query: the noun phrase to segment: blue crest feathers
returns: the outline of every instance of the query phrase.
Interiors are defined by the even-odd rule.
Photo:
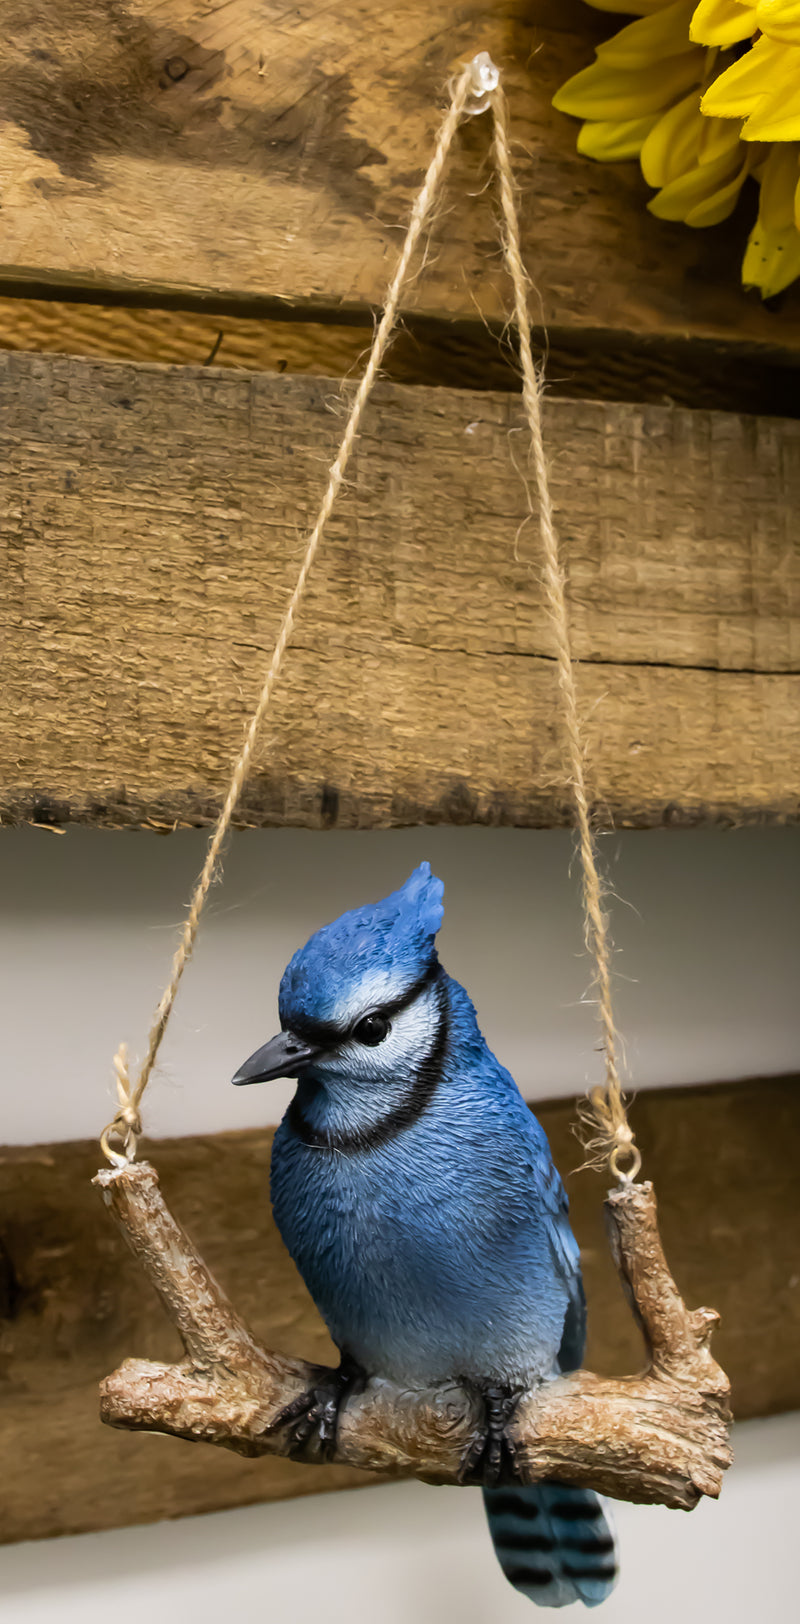
[[[310,1015],[319,1020],[335,1020],[358,999],[359,982],[378,983],[383,977],[395,992],[406,983],[410,985],[436,959],[435,938],[443,919],[444,883],[433,874],[426,860],[411,874],[402,887],[381,900],[347,912],[315,933],[292,959],[281,981],[279,1004],[281,1020],[290,1026],[293,1013]]]
[[[423,934],[433,939],[442,925],[444,913],[443,901],[444,893],[444,883],[431,873],[430,864],[425,860],[412,873],[398,892],[392,894],[380,906],[385,907],[395,902],[399,904],[401,899],[404,907],[410,911],[415,909],[417,927]]]

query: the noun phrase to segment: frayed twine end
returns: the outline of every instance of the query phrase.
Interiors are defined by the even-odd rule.
[[[596,1087],[578,1104],[578,1120],[573,1129],[587,1156],[579,1170],[604,1171],[607,1166],[619,1183],[629,1183],[636,1179],[642,1167],[642,1158],[625,1113],[625,1097],[619,1090],[611,1097],[605,1088]]]

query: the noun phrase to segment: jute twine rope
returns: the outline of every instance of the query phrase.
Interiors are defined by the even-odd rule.
[[[398,318],[399,302],[416,246],[432,213],[455,132],[464,114],[493,109],[495,138],[494,146],[504,226],[502,247],[513,284],[523,380],[523,398],[530,429],[545,560],[544,585],[556,642],[559,688],[563,700],[566,738],[582,865],[587,945],[593,954],[606,1062],[605,1084],[592,1090],[580,1111],[592,1135],[585,1146],[598,1160],[606,1158],[618,1179],[634,1178],[641,1163],[626,1116],[616,1059],[617,1037],[612,1013],[608,935],[588,807],[563,573],[559,558],[541,424],[541,388],[532,357],[527,300],[528,281],[522,261],[505,98],[499,84],[499,72],[483,52],[456,79],[424,182],[413,207],[405,241],[363,376],[360,381],[314,526],[309,535],[294,591],[284,615],[262,690],[234,769],[222,811],[214,829],[172,963],[171,974],[151,1026],[146,1054],[134,1083],[129,1074],[126,1045],[121,1043],[113,1060],[119,1107],[99,1140],[109,1162],[120,1167],[134,1159],[142,1128],[140,1108],[196,937],[204,904],[219,868],[221,851],[246,779],[255,744],[277,680],[318,547],[339,492],[367,402]],[[633,1163],[626,1171],[619,1164],[623,1155]]]
[[[582,869],[585,939],[595,965],[594,977],[605,1062],[605,1082],[593,1088],[578,1107],[584,1146],[592,1162],[601,1166],[605,1160],[619,1180],[634,1179],[641,1166],[641,1157],[628,1124],[617,1058],[619,1043],[612,1007],[609,934],[587,796],[583,747],[565,588],[565,574],[560,559],[542,430],[542,381],[533,361],[528,303],[528,279],[521,256],[519,222],[509,141],[507,103],[499,83],[490,96],[494,119],[494,151],[502,213],[504,258],[512,281],[523,385],[523,401],[530,432],[530,445],[538,502],[538,521],[544,556],[543,585],[553,632],[566,747]]]
[[[202,910],[219,865],[221,850],[242,791],[257,738],[275,686],[322,535],[342,485],[364,410],[397,320],[400,297],[418,241],[433,210],[450,146],[469,98],[477,88],[472,65],[461,74],[453,88],[450,105],[440,128],[435,150],[422,187],[412,209],[409,226],[381,320],[376,331],[366,367],[356,392],[338,453],[330,468],[327,487],[313,528],[309,535],[297,581],[282,623],[264,684],[233,773],[223,808],[211,837],[205,861],[195,888],[172,965],[170,980],[161,998],[149,1034],[147,1051],[135,1083],[129,1077],[126,1045],[120,1045],[114,1059],[119,1108],[99,1139],[104,1153],[115,1166],[134,1159],[141,1126],[140,1106],[174,1005],[180,982],[194,947]]]

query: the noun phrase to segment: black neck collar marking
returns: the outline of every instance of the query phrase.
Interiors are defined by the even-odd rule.
[[[363,1011],[347,1028],[342,1028],[335,1023],[299,1017],[291,1021],[291,1031],[318,1048],[333,1048],[347,1041],[354,1027],[367,1011]],[[400,1013],[411,1005],[423,991],[444,973],[435,953],[428,967],[406,991],[395,999],[375,1007],[375,1013],[379,1013],[389,1019]]]
[[[432,1052],[417,1070],[407,1094],[400,1103],[376,1121],[364,1127],[349,1132],[315,1128],[307,1120],[295,1095],[287,1113],[290,1129],[306,1144],[315,1148],[346,1154],[369,1150],[389,1142],[415,1123],[431,1103],[440,1082],[449,1037],[446,999],[443,988],[436,987],[436,1001],[439,1018],[439,1027]],[[414,997],[441,972],[437,964],[435,976],[428,975],[413,991]],[[404,1009],[413,999],[409,993],[399,1006]]]

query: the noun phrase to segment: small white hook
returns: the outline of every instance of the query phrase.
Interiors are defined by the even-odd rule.
[[[471,78],[471,93],[464,110],[466,114],[471,116],[483,113],[489,107],[491,93],[498,88],[500,80],[500,71],[492,60],[488,52],[482,51],[475,56],[469,66]]]

